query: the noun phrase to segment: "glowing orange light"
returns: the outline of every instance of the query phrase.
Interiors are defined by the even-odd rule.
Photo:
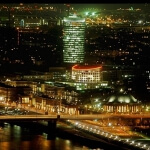
[[[99,69],[103,67],[101,66],[81,66],[75,65],[71,68],[74,70],[84,70],[95,69]]]

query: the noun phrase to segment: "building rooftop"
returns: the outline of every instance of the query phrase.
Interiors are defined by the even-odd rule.
[[[125,104],[129,104],[138,103],[138,100],[134,98],[135,97],[130,94],[124,93],[117,93],[115,94],[114,94],[110,96],[106,99],[106,103],[109,104],[121,104],[119,103]]]
[[[99,66],[94,65],[96,66],[90,66],[92,65],[88,66],[88,65],[83,66],[79,65],[75,65],[71,68],[74,70],[78,69],[76,70],[80,69],[83,70],[96,69],[101,68],[103,67],[99,65]]]

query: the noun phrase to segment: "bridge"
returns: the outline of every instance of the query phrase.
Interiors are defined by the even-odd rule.
[[[103,119],[118,119],[116,118],[125,119],[150,119],[150,114],[88,114],[72,115],[64,114],[56,115],[58,114],[54,115],[41,115],[37,114],[35,115],[8,115],[0,116],[0,121],[34,121],[43,120],[48,121],[56,119],[56,120],[60,119],[58,120],[86,120]]]
[[[11,123],[12,122],[18,123],[16,122],[38,122],[43,121],[47,122],[48,128],[48,133],[52,133],[53,132],[55,133],[57,122],[58,121],[78,120],[100,120],[98,121],[104,125],[102,126],[108,126],[108,125],[110,122],[116,125],[129,126],[149,126],[150,124],[150,116],[149,112],[148,114],[111,114],[107,113],[109,114],[81,114],[77,115],[61,114],[55,114],[44,115],[40,114],[28,115],[10,115],[0,116],[0,122],[2,123],[7,122]]]
[[[22,122],[27,122],[27,123],[31,122],[46,121],[47,123],[46,131],[48,135],[47,137],[48,139],[52,139],[55,138],[56,128],[57,122],[58,120],[62,121],[64,120],[68,122],[74,121],[77,120],[92,120],[97,119],[101,120],[110,121],[114,120],[117,122],[121,121],[119,120],[138,119],[142,120],[146,119],[149,120],[150,118],[150,114],[111,114],[107,113],[109,114],[81,114],[77,115],[59,114],[53,114],[45,115],[41,114],[27,115],[8,115],[0,116],[0,123],[5,122],[13,123]],[[90,135],[97,134],[95,135],[101,138],[99,139],[103,139],[109,142],[112,141],[114,144],[114,142],[120,145],[122,144],[119,139],[116,139],[117,136],[113,135],[110,133],[106,131],[105,134],[107,133],[110,137],[108,139],[108,135],[106,138],[104,134],[103,136],[103,131],[101,130],[99,130],[100,131],[95,133],[94,131],[94,134],[92,129],[92,131],[84,129],[84,132],[90,133]],[[128,141],[126,144],[127,148],[131,146],[132,149],[132,145],[128,145]],[[83,130],[80,125],[79,128],[78,126],[79,130]],[[123,146],[125,146],[125,141],[123,141]],[[99,135],[99,132],[102,134],[102,135]],[[115,128],[118,128],[119,130],[119,126]],[[99,129],[97,127],[96,130],[98,130]],[[136,145],[135,147],[138,149]],[[93,126],[94,128],[94,123]],[[132,124],[135,125],[137,124]],[[130,142],[132,142],[131,140]],[[106,125],[107,127],[107,124]],[[82,126],[83,128],[83,125]],[[142,147],[142,144],[141,145]],[[134,145],[133,146],[134,148]]]

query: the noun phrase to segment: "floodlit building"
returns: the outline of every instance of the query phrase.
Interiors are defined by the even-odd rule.
[[[80,65],[74,65],[72,68],[72,79],[76,84],[78,90],[85,89],[91,89],[98,88],[100,86],[101,80],[101,69],[102,67],[100,65],[96,66]]]
[[[85,19],[80,17],[75,16],[77,15],[72,15],[74,16],[65,17],[63,21],[64,26],[63,44],[63,62],[66,63],[83,63],[84,61],[84,45],[85,27]]]
[[[76,81],[77,82],[92,83],[100,83],[101,79],[101,66],[84,66],[74,65],[72,68],[72,79]]]
[[[142,111],[141,103],[130,94],[124,93],[116,93],[118,94],[114,94],[107,98],[106,102],[103,106],[104,112],[117,113],[138,113]]]

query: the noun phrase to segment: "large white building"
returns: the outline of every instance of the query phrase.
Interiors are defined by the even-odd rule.
[[[84,48],[85,26],[85,19],[80,17],[78,17],[75,15],[73,16],[65,17],[63,21],[64,26],[63,39],[63,62],[66,63],[83,63],[84,61]]]
[[[72,78],[75,82],[90,83],[100,83],[101,79],[101,66],[84,66],[74,65],[72,68]]]

